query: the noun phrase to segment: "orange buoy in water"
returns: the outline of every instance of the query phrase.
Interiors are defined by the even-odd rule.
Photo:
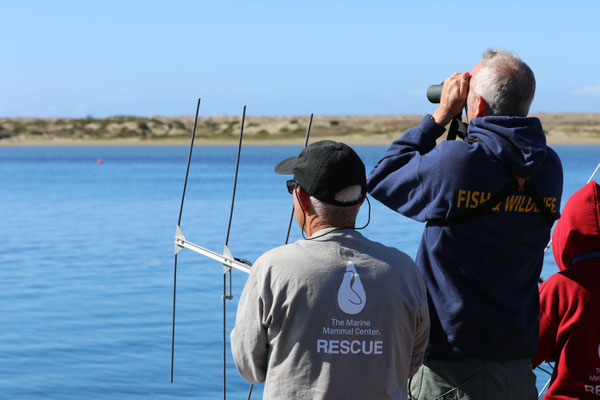
[[[100,165],[104,162],[103,161],[101,158],[97,160],[97,164]]]

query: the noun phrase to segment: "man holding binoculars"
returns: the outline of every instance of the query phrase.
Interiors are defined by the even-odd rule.
[[[426,281],[429,297],[431,328],[424,364],[412,379],[410,393],[412,399],[536,399],[537,394],[531,360],[537,349],[539,304],[537,283],[542,268],[544,248],[548,242],[552,225],[559,215],[563,179],[561,163],[555,152],[547,144],[539,119],[527,117],[535,90],[535,78],[530,68],[515,54],[501,50],[487,50],[472,72],[456,73],[444,82],[438,107],[432,115],[425,116],[420,125],[407,131],[390,146],[368,177],[368,189],[372,196],[397,212],[426,224],[416,261]],[[436,142],[452,119],[460,116],[464,107],[469,124],[464,140]]]

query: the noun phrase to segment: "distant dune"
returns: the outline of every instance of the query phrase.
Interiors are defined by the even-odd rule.
[[[173,117],[154,117],[116,116],[98,119],[89,117],[84,119],[45,118],[36,119],[30,118],[0,119],[0,146],[55,145],[169,145],[185,144],[189,142],[195,119],[191,116]],[[387,144],[399,136],[407,129],[419,123],[423,115],[359,115],[355,116],[315,116],[311,130],[311,140],[330,138],[353,144]],[[541,119],[549,144],[600,144],[600,113],[573,113],[545,114],[532,115]],[[244,129],[244,141],[249,144],[299,144],[303,142],[309,121],[309,116],[247,116]],[[199,118],[196,137],[199,144],[228,144],[238,142],[241,118],[237,116],[213,116]]]

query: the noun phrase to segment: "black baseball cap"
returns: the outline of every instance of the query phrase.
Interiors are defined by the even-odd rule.
[[[328,204],[340,206],[351,206],[361,203],[366,194],[366,174],[364,164],[355,151],[346,144],[329,140],[324,140],[308,144],[297,157],[288,158],[278,163],[274,169],[277,174],[293,174],[296,181],[308,194]],[[335,199],[335,195],[340,191],[352,185],[359,185],[361,189],[361,197],[355,201],[349,202],[340,202]]]

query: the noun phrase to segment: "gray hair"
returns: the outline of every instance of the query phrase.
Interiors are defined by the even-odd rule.
[[[534,97],[536,84],[534,74],[527,64],[522,61],[517,55],[509,51],[488,49],[484,53],[480,69],[471,82],[471,87],[475,94],[480,96],[486,101],[489,115],[504,116],[527,116],[529,109]]]
[[[338,227],[353,227],[361,205],[360,203],[353,206],[346,207],[333,205],[324,202],[310,195],[310,202],[316,214],[330,225]],[[337,193],[334,198],[336,201],[345,202],[351,202],[356,201],[362,197],[362,190],[360,185],[354,185],[345,188]]]

